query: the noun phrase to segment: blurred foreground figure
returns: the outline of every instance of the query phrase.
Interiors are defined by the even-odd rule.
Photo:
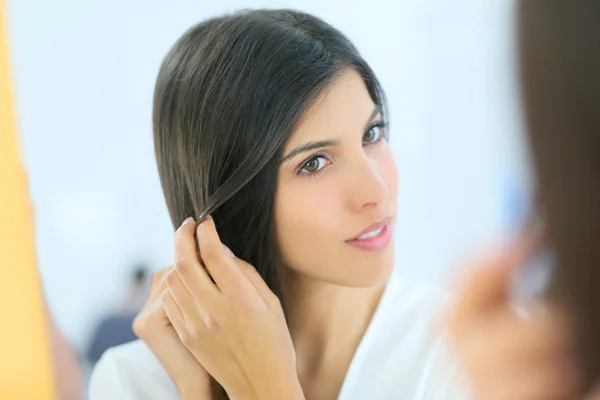
[[[529,137],[538,184],[540,215],[545,223],[549,244],[555,254],[556,262],[555,276],[549,296],[567,309],[574,335],[574,344],[578,362],[582,367],[583,390],[589,388],[600,377],[600,89],[600,0],[522,0],[520,4],[520,51],[522,80]]]
[[[477,399],[600,399],[598,380],[600,373],[600,213],[600,3],[596,0],[522,0],[519,9],[519,35],[520,63],[525,110],[537,184],[536,213],[542,229],[527,229],[508,247],[484,259],[460,281],[459,296],[449,315],[448,324],[455,346],[462,358],[465,372]],[[525,272],[535,271],[538,267],[550,273],[549,285],[536,293],[526,293],[525,300],[520,302],[521,312],[514,307],[515,300],[524,300],[514,294],[514,278]]]

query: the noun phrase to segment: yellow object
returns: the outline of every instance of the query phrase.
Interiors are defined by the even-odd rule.
[[[25,399],[38,400],[47,400],[54,399],[51,358],[44,303],[36,263],[33,233],[33,225],[25,173],[19,157],[15,119],[10,91],[8,54],[3,0],[0,0],[0,399],[13,400]]]

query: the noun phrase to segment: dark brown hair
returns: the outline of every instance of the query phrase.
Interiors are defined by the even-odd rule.
[[[523,90],[529,136],[538,183],[539,200],[550,243],[556,256],[556,272],[552,296],[568,310],[573,322],[576,350],[585,374],[585,388],[589,387],[600,375],[600,56],[600,0],[521,0],[520,5],[520,55]]]
[[[157,78],[154,99],[153,120],[155,149],[160,178],[173,226],[177,227],[190,215],[200,220],[210,213],[213,217],[222,241],[238,256],[254,266],[274,293],[283,301],[277,267],[279,259],[273,221],[273,210],[278,170],[285,143],[304,112],[343,69],[352,68],[360,73],[373,100],[386,117],[386,106],[383,92],[372,70],[347,38],[331,26],[314,16],[291,10],[254,10],[208,20],[193,27],[177,41],[164,60]],[[214,400],[226,399],[227,395],[218,385],[213,384]]]

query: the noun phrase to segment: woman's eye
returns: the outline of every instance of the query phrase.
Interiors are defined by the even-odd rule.
[[[383,136],[382,127],[381,125],[376,125],[372,127],[363,135],[363,143],[366,144],[374,143],[378,141]]]
[[[317,172],[326,166],[327,162],[327,161],[324,156],[319,156],[311,159],[306,162],[303,166],[301,170],[301,172],[310,174],[313,173]]]

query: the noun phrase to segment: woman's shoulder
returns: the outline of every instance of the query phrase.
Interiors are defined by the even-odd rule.
[[[106,399],[117,400],[134,399],[169,400],[178,398],[176,388],[158,360],[151,351],[142,341],[138,340],[107,350],[93,369],[89,387],[89,400],[102,400]]]

